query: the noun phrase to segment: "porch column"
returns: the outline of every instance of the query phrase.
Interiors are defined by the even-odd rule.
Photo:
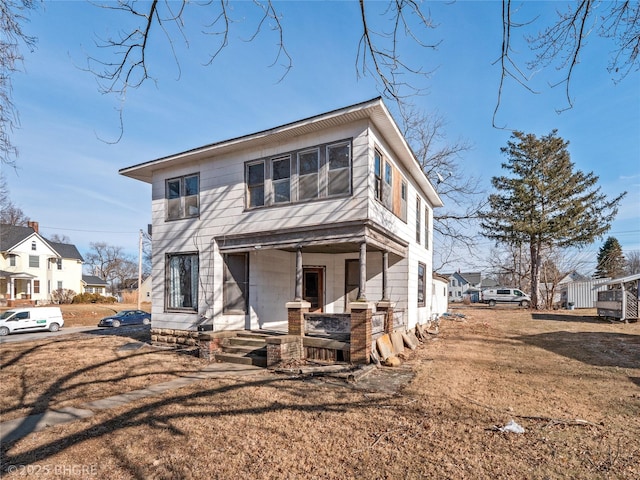
[[[369,364],[372,348],[372,313],[373,305],[365,301],[358,301],[350,303],[351,317],[350,344],[350,362],[354,364]]]
[[[32,285],[33,280],[31,279],[29,279],[27,283],[27,299],[31,299]]]
[[[298,247],[296,251],[296,261],[294,301],[286,303],[288,314],[288,334],[296,336],[304,336],[305,324],[304,314],[309,312],[311,304],[303,300],[303,275],[302,252],[302,247]]]
[[[359,291],[357,301],[360,302],[366,302],[366,246],[366,242],[362,242],[360,245],[359,262]]]
[[[382,301],[389,301],[388,290],[388,260],[389,256],[388,251],[382,251],[382,262],[383,260],[382,271]]]
[[[303,289],[303,273],[302,250],[299,246],[296,251],[296,259],[295,282],[295,288],[294,301],[302,301]]]
[[[15,285],[14,281],[15,282],[14,278],[10,278],[10,279],[8,283],[8,293],[7,291],[10,300],[14,300]]]

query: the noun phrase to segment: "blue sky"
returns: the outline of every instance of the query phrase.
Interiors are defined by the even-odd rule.
[[[20,127],[12,137],[20,152],[17,172],[3,167],[14,203],[39,224],[43,235],[64,234],[85,254],[91,242],[103,241],[137,254],[138,231],[150,222],[150,186],[118,175],[120,168],[304,118],[379,96],[375,78],[357,75],[355,62],[360,34],[358,2],[276,2],[284,30],[284,42],[294,66],[282,80],[283,68],[272,65],[277,53],[277,36],[266,27],[254,42],[247,42],[255,22],[254,2],[232,3],[234,22],[228,46],[209,67],[204,65],[215,48],[217,38],[200,34],[206,21],[204,7],[189,7],[184,22],[189,44],[177,38],[174,44],[180,65],[173,60],[168,43],[161,35],[149,54],[149,73],[155,80],[127,93],[125,100],[99,93],[96,78],[86,70],[87,55],[106,55],[95,48],[95,39],[115,33],[126,17],[83,1],[51,1],[31,14],[24,30],[39,39],[35,52],[24,52],[24,72],[14,75],[13,99],[20,116]],[[511,81],[506,85],[496,122],[508,129],[498,129],[491,126],[501,71],[496,63],[501,47],[501,2],[425,3],[438,26],[425,37],[431,43],[441,42],[435,51],[407,43],[401,53],[407,62],[435,72],[421,85],[427,87],[425,94],[411,99],[417,108],[445,116],[448,140],[466,139],[474,147],[459,160],[463,170],[480,177],[488,190],[491,176],[503,173],[499,165],[505,160],[500,151],[510,137],[509,127],[542,136],[554,129],[567,141],[576,168],[599,175],[601,189],[610,196],[629,191],[609,234],[618,238],[625,252],[640,249],[640,85],[638,71],[615,85],[605,68],[612,45],[591,37],[570,86],[575,107],[560,114],[555,111],[566,106],[563,89],[548,87],[561,77],[552,67],[535,74],[532,84],[539,93],[534,95]],[[541,11],[545,20],[559,3],[529,2],[518,14],[531,20]],[[371,3],[373,29],[385,25],[378,15],[385,3]],[[119,138],[119,105],[123,106],[124,134],[118,143],[106,143]],[[582,252],[595,259],[604,238]],[[469,268],[482,264],[480,257],[466,264],[453,264],[450,269]],[[491,243],[481,242],[478,250],[485,253]]]

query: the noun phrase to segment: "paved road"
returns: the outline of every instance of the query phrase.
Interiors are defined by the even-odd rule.
[[[58,332],[41,331],[35,332],[13,333],[9,335],[0,337],[0,344],[33,341],[79,333],[88,332],[105,335],[112,334],[125,333],[125,331],[130,332],[137,330],[149,329],[149,326],[139,325],[133,325],[131,326],[120,327],[116,329],[108,328],[99,328],[94,326],[82,327],[62,327]]]

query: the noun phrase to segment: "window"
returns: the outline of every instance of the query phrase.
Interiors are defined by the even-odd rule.
[[[226,254],[224,257],[224,300],[223,313],[234,314],[246,314],[248,311],[247,307],[248,303],[248,256],[245,252],[240,254]]]
[[[29,258],[29,267],[34,268],[39,268],[39,256],[30,255]]]
[[[184,218],[195,217],[199,215],[199,174],[194,174],[173,179],[167,180],[166,184],[167,212],[166,216],[167,220],[174,220]]]
[[[419,245],[421,242],[421,229],[422,231],[421,222],[421,201],[420,197],[416,197],[416,241]]]
[[[34,290],[34,294],[39,294],[40,292],[40,281],[38,280],[34,280],[33,285]]]
[[[328,168],[328,196],[342,195],[349,194],[351,190],[350,171],[350,160],[351,156],[349,142],[336,145],[331,145],[327,147]]]
[[[303,200],[317,198],[318,196],[318,182],[319,160],[318,149],[298,153],[298,199]]]
[[[425,307],[426,287],[426,265],[422,263],[418,263],[418,280],[417,285],[418,289],[417,296],[417,301],[418,307]]]
[[[266,159],[252,161],[245,163],[246,208],[251,208],[289,203],[351,194],[351,140],[307,148]]]
[[[32,251],[36,251],[37,249],[36,241],[32,241],[31,245],[31,249]]]
[[[197,253],[181,253],[167,255],[166,278],[167,291],[166,294],[166,305],[167,309],[180,310],[197,311],[198,305],[198,285],[199,259]]]
[[[62,281],[58,281],[57,284],[57,288],[58,290],[62,290],[63,288],[63,283]]]
[[[274,203],[287,203],[291,201],[290,188],[291,183],[290,181],[291,173],[290,156],[272,159],[272,166],[271,170],[272,186],[274,197]]]
[[[13,267],[17,266],[16,265],[16,256],[14,255],[10,255],[9,258],[9,265]]]
[[[57,268],[58,270],[62,270],[62,258],[57,258],[59,259],[56,259]]]
[[[407,216],[407,185],[406,181],[403,180],[401,183],[401,198],[400,217],[402,220],[406,222]]]
[[[380,153],[375,149],[374,158],[374,167],[375,183],[374,187],[375,191],[375,196],[378,200],[382,201],[382,158]]]
[[[424,233],[425,237],[424,241],[426,250],[427,249],[429,249],[429,236],[430,232],[429,227],[430,213],[429,208],[426,204],[425,206],[425,220]]]
[[[248,192],[248,208],[265,205],[265,188],[264,181],[265,177],[264,166],[264,161],[252,163],[247,165],[246,179]]]

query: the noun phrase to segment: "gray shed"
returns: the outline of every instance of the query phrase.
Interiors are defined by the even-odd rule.
[[[638,288],[640,277],[640,273],[628,276],[612,279],[602,283],[601,286],[606,285],[610,288],[605,291],[598,291],[598,299],[596,303],[597,312],[599,316],[611,317],[626,321],[633,320],[637,321],[639,317],[639,311],[638,307],[639,299],[639,292]]]

